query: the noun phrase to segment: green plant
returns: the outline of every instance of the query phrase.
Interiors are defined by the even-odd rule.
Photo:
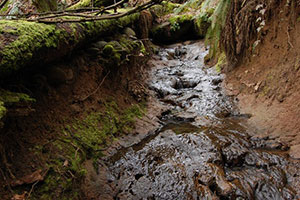
[[[231,0],[220,0],[218,4],[211,17],[211,25],[209,29],[208,30],[206,37],[206,44],[211,46],[210,47],[209,56],[210,58],[214,58],[218,52],[221,52],[219,42],[220,44],[220,40],[223,27],[225,26],[226,18],[231,2]]]

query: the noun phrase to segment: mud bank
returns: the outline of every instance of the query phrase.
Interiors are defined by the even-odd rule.
[[[235,96],[239,99],[239,107],[244,112],[252,114],[252,116],[248,122],[250,126],[255,127],[259,130],[255,132],[255,137],[263,138],[269,142],[278,141],[284,145],[290,146],[290,156],[300,160],[300,154],[298,153],[300,149],[300,128],[299,81],[300,74],[299,65],[300,41],[298,37],[300,30],[300,26],[296,13],[299,13],[299,8],[293,6],[289,9],[288,4],[283,3],[274,9],[274,13],[276,13],[263,29],[263,33],[257,41],[259,42],[258,46],[250,50],[250,55],[246,56],[241,64],[227,74],[226,82],[227,94]]]

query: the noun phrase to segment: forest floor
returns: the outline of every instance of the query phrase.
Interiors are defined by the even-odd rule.
[[[227,75],[225,86],[229,95],[236,96],[239,101],[239,106],[242,113],[248,113],[253,116],[248,120],[249,125],[258,129],[255,137],[259,137],[271,141],[279,141],[284,145],[290,146],[290,156],[300,160],[300,100],[299,102],[300,94],[300,38],[298,37],[300,33],[300,24],[299,20],[290,19],[288,16],[295,17],[282,12],[277,16],[265,27],[266,35],[250,57]]]

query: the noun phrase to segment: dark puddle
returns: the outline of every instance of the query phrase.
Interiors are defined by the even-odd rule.
[[[234,102],[223,93],[221,85],[223,77],[212,69],[203,67],[203,58],[207,52],[202,42],[193,42],[184,44],[179,44],[163,48],[159,54],[153,58],[152,63],[155,67],[152,72],[152,79],[149,84],[163,103],[167,104],[171,108],[159,117],[165,125],[138,144],[121,150],[106,163],[109,170],[108,176],[116,191],[113,199],[265,199],[298,199],[300,185],[298,164],[290,160],[280,145],[270,145],[262,140],[251,140],[243,123],[250,115],[240,114],[234,106]]]

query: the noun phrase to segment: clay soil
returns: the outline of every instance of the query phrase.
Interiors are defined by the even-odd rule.
[[[298,10],[290,10],[282,12],[283,8],[276,8],[275,13],[279,13],[266,26],[263,31],[265,35],[258,46],[250,56],[244,62],[227,74],[225,86],[229,95],[236,96],[241,112],[253,115],[249,120],[249,125],[257,130],[253,132],[254,137],[259,137],[271,141],[276,141],[281,143],[290,147],[290,156],[300,160],[300,92],[300,23],[297,17]]]

